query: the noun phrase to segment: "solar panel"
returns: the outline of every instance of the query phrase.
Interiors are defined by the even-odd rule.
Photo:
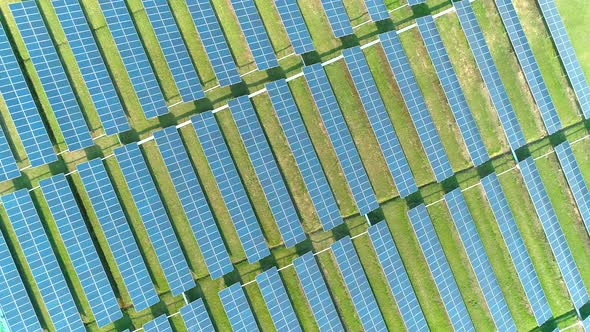
[[[186,305],[180,309],[180,313],[185,325],[188,331],[193,332],[204,332],[213,331],[214,329],[202,299],[198,299],[191,303]]]
[[[333,243],[331,247],[343,279],[364,329],[368,331],[387,331],[387,328],[369,284],[358,256],[351,241],[350,237],[347,236]]]
[[[384,1],[382,0],[364,0],[366,8],[367,8],[369,15],[372,21],[377,21],[384,20],[389,18],[389,13],[386,6]]]
[[[518,275],[538,325],[540,326],[552,317],[551,309],[546,298],[528,252],[510,209],[506,198],[495,173],[492,173],[481,180],[482,185],[488,201],[493,213]]]
[[[533,159],[530,157],[518,163],[520,169],[526,186],[542,226],[560,270],[564,281],[576,309],[578,310],[589,301],[588,293],[585,288],[580,274],[567,243],[563,231],[560,226],[558,220]]]
[[[412,6],[416,5],[423,4],[427,1],[425,0],[408,0],[408,5]]]
[[[432,16],[424,16],[416,19],[417,25],[429,54],[451,110],[467,147],[470,156],[475,166],[479,166],[489,160],[489,156],[475,122],[458,79],[451,63],[449,57],[436,26]]]
[[[589,332],[590,330],[590,319],[589,317],[585,317],[587,318],[582,321],[582,324],[584,331]]]
[[[320,331],[342,331],[344,330],[333,301],[326,285],[319,267],[315,260],[313,253],[309,252],[294,260],[293,264],[303,290],[311,309]]]
[[[9,219],[26,260],[53,325],[57,331],[86,331],[56,257],[54,253],[41,221],[35,209],[34,204],[26,189],[22,189],[15,192],[2,196],[1,199]]]
[[[353,34],[352,26],[348,17],[344,6],[341,0],[321,0],[321,3],[327,17],[332,30],[336,38],[338,38]]]
[[[98,2],[106,20],[107,25],[112,35],[122,61],[125,67],[144,114],[148,119],[168,113],[166,102],[158,84],[157,80],[144,49],[140,38],[136,30],[132,19],[126,7],[125,1],[99,0]]]
[[[24,285],[3,235],[0,232],[0,269],[3,273],[0,273],[0,317],[8,331],[16,332],[41,331],[42,329]]]
[[[302,330],[294,310],[276,267],[272,267],[272,268],[256,276],[256,280],[268,309],[275,327],[279,331],[302,331]]]
[[[250,0],[230,0],[240,26],[258,69],[260,70],[264,70],[279,66],[279,64],[261,18],[256,8],[255,2]]]
[[[27,84],[12,50],[4,29],[0,25],[0,69],[0,74],[3,78],[0,82],[0,94],[6,103],[7,109],[14,123],[16,129],[32,167],[40,166],[57,160],[52,144]]]
[[[471,49],[484,82],[490,94],[491,100],[499,116],[500,121],[504,130],[511,148],[514,151],[526,144],[523,134],[505,89],[493,60],[489,49],[485,41],[483,34],[472,9],[469,0],[461,0],[453,3],[458,15],[459,21],[466,36],[469,45]]]
[[[218,81],[221,86],[232,85],[240,82],[241,78],[239,74],[231,52],[217,18],[214,10],[209,0],[187,0],[186,2],[196,28],[209,59]]]
[[[280,124],[292,152],[320,221],[325,231],[328,230],[344,222],[339,212],[338,207],[311,141],[289,88],[285,80],[283,79],[266,84],[266,87]]]
[[[343,50],[343,54],[345,61],[374,133],[384,156],[390,172],[401,196],[404,197],[416,191],[417,188],[409,166],[388,114],[361,49],[359,46]]]
[[[428,331],[428,326],[417,298],[393,239],[388,229],[386,222],[383,221],[369,227],[368,233],[389,286],[397,303],[398,307],[403,319],[405,327],[409,331]]]
[[[148,167],[137,144],[133,143],[115,149],[114,153],[146,230],[150,241],[161,266],[166,279],[174,296],[178,295],[196,286],[192,276],[191,272],[159,194]]]
[[[191,118],[195,130],[202,148],[220,191],[249,262],[253,263],[269,255],[270,253],[265,243],[261,228],[258,224],[254,212],[222,134],[212,112],[205,112]]]
[[[5,135],[2,129],[0,127],[0,182],[19,177],[20,176],[20,172]]]
[[[82,215],[67,181],[63,173],[49,178],[41,180],[39,184],[67,251],[80,282],[85,293],[98,326],[102,327],[114,321],[123,317],[116,297],[110,284]]]
[[[296,0],[275,0],[275,5],[280,16],[292,46],[296,54],[303,54],[314,50],[314,46],[309,32],[306,25],[299,7]]]
[[[163,314],[150,321],[143,326],[143,331],[146,332],[171,332],[173,331],[171,326],[165,314]]]
[[[241,284],[236,283],[231,286],[220,291],[219,294],[222,304],[230,322],[233,331],[238,332],[242,332],[259,331],[255,319],[242,288]]]
[[[412,224],[413,229],[417,238],[442,300],[454,330],[459,331],[475,331],[453,275],[425,206],[426,205],[422,204],[408,211],[408,215]]]
[[[133,235],[101,159],[95,159],[88,162],[77,165],[78,172],[109,246],[136,311],[140,311],[160,301]]]
[[[166,0],[144,0],[142,2],[155,33],[162,51],[180,94],[182,100],[186,102],[200,99],[205,97],[200,81],[189,54],[188,50],[183,41],[182,36],[174,18],[171,10]]]
[[[188,155],[185,150],[180,136],[175,127],[173,126],[154,133],[154,136],[182,206],[198,244],[212,279],[218,278],[232,271],[233,267],[211,211]]]
[[[538,3],[555,45],[560,58],[581,108],[585,118],[590,118],[590,87],[584,74],[583,70],[577,57],[557,8],[553,0],[539,0]]]
[[[31,61],[39,78],[69,150],[77,150],[94,145],[83,115],[51,39],[35,1],[24,1],[26,2],[10,3],[9,7],[25,44]]]
[[[103,60],[83,11],[78,1],[55,0],[51,2],[54,8],[79,68],[87,87],[94,105],[107,135],[113,135],[130,129],[126,116],[108,71]]]
[[[272,152],[259,121],[248,96],[244,96],[230,100],[228,103],[231,113],[236,124],[242,141],[246,149],[254,169],[286,246],[290,247],[305,240],[305,235],[293,203]]]

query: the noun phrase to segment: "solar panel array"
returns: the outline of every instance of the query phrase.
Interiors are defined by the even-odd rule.
[[[427,108],[426,104],[399,38],[396,31],[390,31],[379,35],[379,38],[397,82],[406,106],[410,115],[430,163],[436,179],[440,182],[453,175],[453,171],[431,116]]]
[[[344,329],[342,325],[333,301],[326,285],[320,269],[314,257],[313,253],[309,252],[293,260],[293,264],[303,290],[311,309],[320,331],[341,331]]]
[[[256,276],[256,281],[260,289],[263,298],[269,311],[271,318],[277,331],[302,331],[302,330],[286,290],[282,282],[278,271],[275,266],[274,267]]]
[[[479,234],[460,189],[458,188],[445,194],[445,200],[446,202],[466,253],[473,269],[496,327],[500,331],[516,330],[515,323],[511,315],[503,294],[481,240]]]
[[[367,10],[372,21],[377,21],[384,20],[389,18],[389,13],[386,6],[384,1],[382,0],[364,0]]]
[[[259,331],[258,327],[241,285],[242,284],[236,283],[231,286],[220,291],[219,296],[230,323],[232,330],[236,332],[242,332]]]
[[[232,271],[233,267],[207,200],[198,180],[197,175],[193,168],[189,157],[184,147],[177,129],[173,126],[154,133],[155,138],[174,187],[198,244],[212,279],[218,278]]]
[[[132,19],[128,11],[124,1],[99,0],[100,7],[103,13],[112,36],[136,94],[140,105],[146,118],[151,118],[168,113],[166,102],[158,84],[157,80],[144,49],[140,38],[136,30]]]
[[[346,286],[364,329],[367,331],[387,331],[387,328],[363,269],[350,237],[344,237],[331,245],[333,252],[338,266]]]
[[[528,191],[544,231],[560,270],[564,281],[576,309],[578,310],[589,301],[588,293],[585,288],[579,271],[566,241],[564,233],[559,224],[558,220],[533,159],[529,157],[518,164]]]
[[[136,311],[140,311],[160,301],[158,297],[143,259],[121,206],[101,159],[95,159],[78,165],[77,169],[98,220],[122,277]]]
[[[344,36],[351,35],[353,32],[352,26],[348,17],[344,6],[341,0],[321,0],[321,3],[335,37],[339,38]]]
[[[205,112],[191,118],[195,130],[202,148],[222,196],[249,262],[253,263],[271,254],[265,243],[261,228],[258,224],[251,204],[219,127],[212,112]]]
[[[176,296],[196,286],[189,267],[159,194],[148,167],[137,144],[133,143],[115,149],[114,153],[136,206],[153,248],[162,268],[165,277],[170,287],[172,294]]]
[[[9,144],[5,135],[2,129],[0,127],[0,182],[19,177],[20,176],[20,172],[15,159],[11,151]]]
[[[345,61],[374,133],[384,156],[390,172],[401,196],[404,197],[416,191],[417,189],[413,176],[384,104],[382,100],[367,63],[359,46],[343,50],[343,54]]]
[[[296,0],[275,0],[275,5],[280,16],[294,51],[297,54],[303,54],[314,50],[314,46],[311,37],[304,20]]]
[[[500,121],[507,137],[510,147],[514,151],[526,144],[525,139],[505,89],[493,60],[489,49],[485,41],[483,34],[472,9],[469,0],[461,0],[453,3],[458,15],[459,21],[466,36],[469,45],[471,49],[484,82],[490,94],[491,100],[498,113]]]
[[[146,332],[171,332],[173,331],[171,326],[165,314],[163,314],[150,321],[143,326],[143,331]]]
[[[475,331],[453,275],[425,206],[422,204],[408,211],[408,215],[417,238],[440,295],[452,325],[455,330],[468,331]]]
[[[261,70],[265,70],[279,66],[279,64],[261,18],[256,8],[255,2],[250,0],[230,0],[240,26],[258,69]]]
[[[57,259],[53,251],[48,237],[44,229],[27,189],[22,189],[15,192],[2,196],[1,199],[8,217],[32,274],[55,330],[60,331],[86,331],[65,278],[61,270]]]
[[[182,318],[187,329],[190,327],[189,331],[194,332],[206,332],[214,330],[213,325],[209,316],[206,309],[202,299],[198,299],[191,303],[186,305],[180,309],[180,314]]]
[[[494,172],[480,180],[504,241],[508,250],[518,276],[537,322],[540,326],[552,317],[552,313],[526,247],[517,226],[497,176]]]
[[[59,174],[50,178],[44,179],[39,182],[40,187],[67,251],[78,278],[85,293],[98,326],[102,327],[118,319],[123,317],[116,298],[91,237],[67,180],[63,174]]]
[[[79,68],[80,72],[89,92],[106,134],[113,135],[130,129],[124,110],[97,45],[83,11],[78,1],[57,0],[50,2],[54,8]]]
[[[51,38],[45,25],[35,1],[24,1],[26,2],[10,3],[9,7],[27,49],[31,61],[39,78],[69,150],[77,150],[94,145],[83,115],[55,48],[52,43]]]
[[[190,57],[188,50],[183,41],[182,36],[174,18],[173,14],[166,0],[144,0],[142,2],[152,26],[159,44],[183,101],[191,101],[200,99],[205,97],[198,75]]]
[[[489,156],[484,144],[457,77],[449,58],[448,54],[432,16],[424,16],[416,19],[417,25],[442,87],[449,105],[466,145],[469,154],[475,166],[479,166],[489,160]]]
[[[306,187],[324,230],[328,230],[344,222],[339,212],[335,197],[332,192],[304,124],[288,85],[284,79],[266,84],[266,87],[279,122],[300,171]]]

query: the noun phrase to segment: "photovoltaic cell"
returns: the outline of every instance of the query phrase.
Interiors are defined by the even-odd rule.
[[[22,189],[4,196],[1,199],[8,217],[32,274],[53,325],[57,331],[86,331],[66,281],[42,224],[27,189]]]
[[[55,222],[79,280],[85,293],[98,326],[102,327],[118,319],[123,317],[117,300],[101,262],[74,196],[64,175],[59,174],[50,178],[44,179],[39,182],[40,187]]]
[[[559,224],[558,220],[533,159],[530,157],[518,163],[526,186],[546,236],[548,240],[557,263],[570,296],[577,311],[589,300],[588,294],[584,286],[582,278],[566,241],[565,236]]]
[[[587,318],[582,321],[582,324],[584,331],[589,332],[590,332],[590,317],[585,317]]]
[[[130,129],[126,116],[108,71],[103,60],[83,11],[78,1],[55,0],[50,3],[54,8],[79,68],[94,105],[107,135],[113,135]]]
[[[129,225],[101,159],[95,159],[77,166],[78,172],[109,246],[136,311],[141,311],[158,302],[159,299]]]
[[[314,46],[310,35],[296,0],[275,0],[275,5],[280,16],[295,53],[298,54],[303,54],[314,50]]]
[[[209,205],[201,187],[188,155],[184,148],[181,138],[176,128],[173,126],[154,133],[155,139],[182,206],[198,244],[212,279],[216,279],[233,270],[229,255],[225,247]]]
[[[343,55],[347,66],[372,128],[384,156],[390,172],[401,196],[404,197],[416,191],[417,189],[413,176],[388,114],[361,49],[359,46],[343,50]]]
[[[144,114],[148,119],[168,113],[166,102],[158,84],[157,80],[144,49],[139,36],[135,28],[134,23],[126,7],[125,1],[99,0],[100,7],[104,15],[107,24],[132,84]]]
[[[408,215],[417,238],[440,295],[454,330],[459,331],[475,331],[453,275],[425,206],[422,204],[408,211]]]
[[[552,313],[537,275],[535,271],[530,257],[512,214],[506,198],[495,173],[492,173],[481,180],[482,185],[491,208],[518,275],[538,325],[540,326],[552,317]]]
[[[337,264],[364,329],[367,331],[387,331],[387,328],[369,284],[358,256],[351,241],[350,237],[344,237],[331,245]]]
[[[187,48],[184,43],[182,36],[174,18],[171,10],[166,0],[144,0],[142,2],[147,14],[167,63],[183,101],[186,102],[200,99],[205,97],[199,78],[191,59]]]
[[[408,0],[408,5],[412,6],[416,5],[423,4],[427,1],[425,0]]]
[[[320,331],[344,331],[343,327],[319,267],[316,262],[313,253],[309,252],[294,260],[293,264],[301,285],[316,321]]]
[[[173,331],[171,326],[165,314],[163,314],[150,321],[143,326],[143,331],[146,332],[171,332]]]
[[[490,94],[491,100],[499,116],[500,121],[504,130],[511,148],[514,151],[526,144],[525,139],[506,91],[492,57],[474,13],[468,0],[453,2],[455,8],[461,25],[473,54],[485,84]]]
[[[272,267],[272,268],[256,276],[256,280],[277,331],[302,331],[302,330],[294,310],[276,267]]]
[[[266,87],[280,124],[285,135],[312,201],[319,219],[323,226],[324,230],[328,230],[344,222],[339,212],[338,207],[313,146],[288,85],[284,79],[268,83]]]
[[[214,329],[210,318],[205,307],[202,299],[198,299],[191,303],[186,305],[180,309],[180,313],[185,325],[188,331],[193,332],[206,332],[213,331]]]
[[[368,233],[384,273],[404,321],[405,326],[408,331],[426,331],[429,329],[421,308],[393,239],[384,220],[368,228]]]
[[[475,166],[479,166],[489,160],[489,156],[475,122],[458,79],[451,63],[447,52],[432,16],[425,16],[416,19],[418,27],[443,89],[451,110],[467,147],[470,156]]]
[[[239,132],[242,141],[246,149],[264,193],[272,212],[286,246],[291,247],[298,243],[303,241],[306,237],[300,222],[295,208],[266,138],[261,125],[259,121],[248,96],[244,96],[230,100],[228,103],[231,113]]]
[[[336,38],[338,38],[353,34],[352,26],[348,17],[344,6],[341,0],[321,0],[321,3],[327,17],[332,30]]]
[[[367,9],[372,21],[377,21],[384,20],[389,18],[389,13],[386,6],[384,1],[382,0],[364,0]]]
[[[195,130],[207,160],[227,208],[249,262],[253,263],[271,254],[267,247],[260,227],[257,222],[254,212],[222,134],[212,112],[205,112],[191,118]]]
[[[80,108],[66,75],[35,1],[24,1],[26,2],[11,3],[9,7],[25,44],[31,61],[39,77],[41,84],[61,130],[69,150],[73,151],[88,147],[94,144]]]
[[[20,176],[20,172],[5,135],[2,129],[0,127],[0,182],[19,177]]]
[[[114,153],[146,230],[150,241],[161,266],[166,279],[174,296],[178,295],[196,286],[190,270],[159,194],[156,186],[150,174],[149,169],[137,144],[133,143],[115,149]]]
[[[230,322],[233,331],[238,332],[244,332],[259,331],[259,330],[252,312],[242,288],[241,284],[236,283],[231,286],[220,291],[219,294],[222,304]]]

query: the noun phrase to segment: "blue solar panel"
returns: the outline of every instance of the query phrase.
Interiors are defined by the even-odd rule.
[[[173,295],[178,295],[196,286],[190,270],[159,194],[148,167],[137,144],[133,143],[113,150],[145,228]]]
[[[324,230],[328,230],[344,222],[339,212],[338,207],[311,141],[288,86],[285,80],[279,80],[267,84],[266,87],[270,97],[281,126],[294,157],[315,208],[317,214]]]
[[[211,320],[208,314],[202,299],[198,299],[198,300],[186,305],[180,309],[180,313],[185,325],[188,331],[193,332],[208,332],[214,330]]]
[[[278,167],[259,121],[248,96],[244,96],[230,100],[228,103],[230,110],[250,159],[279,229],[286,246],[290,247],[302,241],[306,238],[293,203]]]
[[[51,141],[45,128],[25,79],[22,73],[7,37],[3,28],[0,25],[0,74],[3,78],[0,82],[0,94],[7,106],[8,111],[14,123],[17,132],[22,142],[25,151],[33,167],[40,166],[57,160]]]
[[[26,1],[24,2],[12,3],[8,6],[13,15],[26,47],[33,65],[39,78],[69,150],[77,150],[94,145],[93,141],[74,93],[71,87],[61,63],[35,1]]]
[[[384,1],[382,0],[364,0],[367,9],[372,21],[377,21],[384,20],[389,18],[389,13],[386,6]]]
[[[296,0],[275,0],[275,5],[280,16],[295,53],[298,54],[303,54],[314,50],[314,46],[310,35]]]
[[[259,70],[264,70],[279,66],[279,64],[268,36],[261,18],[256,8],[255,2],[250,0],[230,0],[244,36],[252,53],[255,62]]]
[[[223,241],[217,228],[216,223],[188,155],[185,150],[180,136],[175,127],[173,126],[154,133],[154,136],[182,206],[198,244],[212,279],[218,278],[232,271],[233,267]]]
[[[229,85],[238,83],[242,80],[239,74],[231,52],[217,18],[214,10],[209,0],[187,0],[187,5],[195,25],[218,81],[221,86]]]
[[[422,204],[408,211],[408,215],[415,233],[442,300],[454,330],[459,331],[475,331],[453,275],[425,206]]]
[[[386,222],[382,221],[368,228],[368,233],[376,253],[381,266],[402,316],[405,326],[408,331],[428,331],[428,326],[417,298],[393,239],[388,229]]]
[[[408,4],[411,6],[422,4],[423,4],[427,1],[425,0],[408,0]]]
[[[123,317],[117,300],[101,262],[74,196],[64,175],[60,174],[40,181],[39,184],[73,265],[75,271],[80,281],[98,325],[102,327],[118,319]]]
[[[277,331],[302,331],[302,330],[286,290],[276,267],[272,267],[272,268],[256,276],[256,282],[257,282],[274,324]]]
[[[270,253],[265,243],[263,235],[246,192],[233,161],[220,129],[212,113],[208,112],[191,117],[192,122],[203,150],[234,225],[249,262],[253,263],[269,255]]]
[[[344,6],[341,0],[321,0],[322,7],[323,7],[334,35],[338,38],[353,34],[352,27]]]
[[[19,177],[20,176],[20,172],[5,135],[2,129],[0,127],[0,182]]]
[[[495,173],[492,173],[481,180],[482,185],[493,213],[518,275],[538,325],[540,326],[552,317],[552,313],[537,275],[535,271],[530,257],[512,214],[506,198]]]
[[[244,332],[259,331],[259,330],[252,312],[242,288],[241,284],[236,283],[231,286],[220,291],[219,294],[222,304],[230,322],[233,331],[238,332]]]
[[[466,145],[471,158],[475,166],[479,166],[489,160],[489,156],[487,152],[459,82],[432,16],[425,16],[416,19],[418,27],[443,89],[451,110],[459,128]]]
[[[294,260],[293,264],[301,285],[316,321],[320,331],[344,331],[343,327],[319,267],[315,260],[314,256],[310,251]]]
[[[151,118],[168,113],[166,102],[158,84],[157,80],[144,49],[140,38],[136,30],[132,19],[126,7],[125,1],[99,0],[100,7],[105,17],[107,25],[113,37],[115,43],[139,101],[141,107],[146,118]]]
[[[516,330],[515,323],[511,315],[493,270],[491,264],[480,239],[479,234],[460,189],[458,188],[445,194],[445,199],[454,223],[479,284],[490,312],[495,323],[497,330],[501,331]]]
[[[528,191],[544,231],[560,270],[564,281],[577,311],[589,300],[588,294],[584,286],[582,278],[574,260],[570,249],[566,241],[563,231],[560,226],[558,220],[533,159],[529,157],[518,164]]]
[[[587,318],[582,321],[582,324],[584,331],[589,332],[590,332],[590,315],[589,317],[585,317]]]
[[[140,311],[159,302],[159,299],[133,235],[101,159],[95,159],[78,165],[77,169],[96,215],[128,291],[136,311]]]
[[[416,185],[409,166],[390,119],[385,106],[382,100],[367,63],[359,46],[343,50],[343,55],[347,66],[373,130],[387,164],[390,172],[402,197],[409,195],[417,190]]]
[[[539,0],[538,3],[555,45],[562,63],[564,67],[582,110],[585,118],[590,118],[590,87],[585,76],[582,68],[574,50],[556,6],[554,0]]]
[[[9,220],[15,232],[16,236],[32,274],[53,325],[57,331],[86,331],[66,281],[42,224],[27,189],[20,190],[1,197]]]
[[[350,237],[347,236],[333,243],[331,247],[339,269],[363,327],[367,331],[387,331],[385,323],[363,269]]]
[[[205,97],[200,81],[187,49],[182,38],[180,31],[175,21],[171,10],[166,0],[144,0],[142,2],[160,45],[162,51],[180,94],[182,100],[186,102],[200,99]]]
[[[490,94],[491,100],[497,112],[511,148],[514,151],[526,144],[526,142],[516,116],[489,50],[480,27],[477,21],[469,0],[465,0],[454,2],[453,4],[457,12],[459,20],[475,59],[480,72]]]
[[[146,332],[171,332],[173,331],[171,326],[165,314],[163,314],[150,321],[143,326],[143,331]]]
[[[94,105],[107,135],[113,135],[130,129],[125,113],[114,86],[96,43],[83,11],[78,1],[55,0],[51,2],[55,10],[59,20],[89,92]]]

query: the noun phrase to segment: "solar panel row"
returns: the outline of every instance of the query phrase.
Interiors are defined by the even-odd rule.
[[[314,46],[310,35],[296,0],[275,0],[275,5],[280,16],[295,53],[298,54],[303,54],[314,50]]]
[[[12,153],[6,137],[3,130],[0,127],[0,182],[19,177],[20,175],[20,171],[17,164],[15,159]]]
[[[375,22],[387,19],[389,18],[389,13],[386,6],[384,1],[382,0],[364,0],[367,10],[372,21],[376,21]]]
[[[202,299],[199,299],[189,304],[186,305],[180,309],[180,313],[186,327],[188,331],[193,332],[206,332],[214,330],[213,325],[209,316],[206,309]]]
[[[351,35],[353,32],[352,26],[348,17],[344,6],[341,0],[321,0],[321,3],[326,15],[332,30],[335,37],[339,38],[344,36]]]
[[[233,331],[238,332],[244,332],[259,331],[257,324],[247,299],[240,283],[236,283],[231,286],[220,291],[219,296]]]
[[[278,271],[275,266],[272,268],[256,276],[256,282],[257,282],[275,327],[279,331],[302,331],[302,330],[286,290],[282,282]]]
[[[150,321],[143,326],[143,331],[146,332],[171,332],[173,331],[171,326],[165,314],[163,314]]]

